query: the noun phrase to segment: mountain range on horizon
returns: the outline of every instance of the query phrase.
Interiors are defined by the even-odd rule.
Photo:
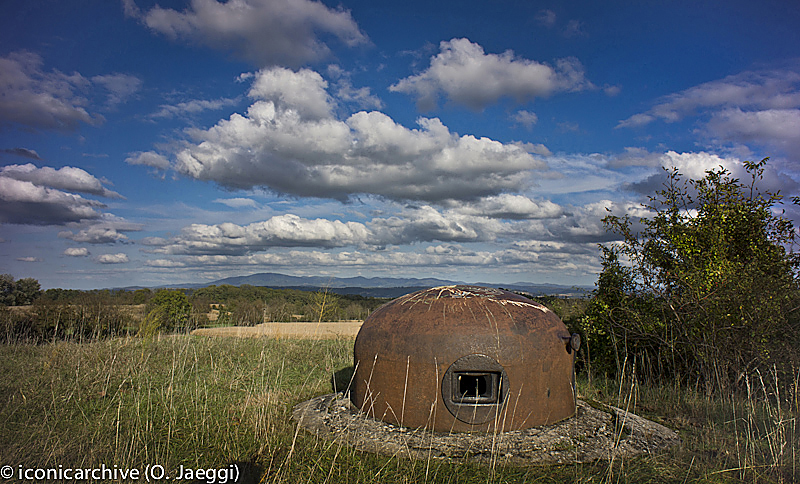
[[[257,286],[283,286],[325,288],[363,287],[368,288],[405,287],[430,287],[442,285],[465,284],[461,281],[452,281],[434,278],[398,278],[366,277],[360,276],[343,278],[326,276],[294,276],[277,273],[257,273],[252,275],[230,277],[218,280],[209,285],[216,285],[227,284],[238,286],[245,284]]]
[[[326,276],[294,276],[277,273],[256,273],[248,275],[229,277],[206,283],[173,284],[159,287],[180,288],[198,288],[217,285],[228,285],[237,286],[246,285],[307,290],[327,289],[338,294],[354,294],[375,297],[397,297],[415,290],[438,286],[459,284],[496,287],[538,295],[561,295],[574,297],[582,296],[592,288],[551,284],[540,284],[521,282],[503,284],[457,281],[432,278],[365,277],[361,276],[343,278]]]

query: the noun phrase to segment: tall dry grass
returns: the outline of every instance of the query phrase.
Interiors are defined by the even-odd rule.
[[[290,418],[293,405],[331,390],[331,377],[352,365],[352,340],[289,340],[209,338],[174,335],[149,339],[121,338],[82,343],[16,344],[0,345],[0,465],[31,467],[95,467],[102,464],[132,469],[158,464],[173,472],[182,466],[197,468],[219,468],[234,462],[249,471],[253,482],[284,483],[496,483],[529,482],[543,483],[742,482],[788,483],[800,481],[797,465],[800,437],[797,432],[799,372],[790,386],[770,375],[748,375],[750,394],[711,397],[698,390],[679,385],[647,385],[633,379],[631,370],[618,382],[595,377],[591,385],[579,377],[578,390],[583,397],[615,405],[679,430],[683,445],[662,454],[615,461],[526,468],[511,468],[499,461],[493,466],[479,466],[466,461],[447,463],[434,458],[418,461],[372,455],[307,434]]]
[[[678,379],[672,384],[646,384],[637,380],[635,368],[628,368],[626,359],[623,363],[623,377],[616,380],[596,378],[589,384],[586,379],[579,380],[579,394],[588,399],[602,401],[654,420],[678,431],[682,439],[682,446],[657,458],[668,456],[673,462],[665,462],[665,472],[673,467],[684,467],[685,476],[675,482],[765,482],[786,484],[800,482],[800,467],[798,463],[800,448],[800,434],[798,430],[800,371],[795,372],[790,381],[780,379],[775,368],[766,376],[757,371],[752,375],[743,375],[747,392],[725,394],[709,393],[703,388],[687,386]],[[610,462],[604,478],[608,482],[627,482]],[[616,429],[617,435],[623,430],[619,422]],[[624,462],[619,467],[624,471]],[[675,474],[674,479],[682,476]]]

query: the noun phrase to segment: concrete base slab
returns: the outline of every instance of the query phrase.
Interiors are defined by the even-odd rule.
[[[504,463],[521,466],[554,463],[585,463],[601,459],[606,460],[655,453],[680,443],[679,435],[666,427],[615,407],[588,403],[578,399],[576,416],[555,424],[522,430],[496,434],[476,433],[443,433],[401,427],[368,417],[352,405],[349,398],[342,392],[317,397],[296,406],[293,411],[293,417],[302,428],[320,437],[374,453],[419,459],[469,460],[490,463]]]

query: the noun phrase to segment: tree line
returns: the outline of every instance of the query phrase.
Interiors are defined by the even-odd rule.
[[[138,335],[150,335],[160,332],[183,332],[211,324],[248,326],[265,322],[361,320],[388,300],[354,295],[339,295],[324,290],[307,291],[250,286],[210,286],[198,289],[77,290],[71,289],[56,289],[40,290],[38,281],[29,278],[16,281],[10,276],[3,276],[3,281],[9,282],[8,294],[19,294],[20,290],[13,287],[32,288],[25,297],[6,297],[0,300],[0,339],[7,341],[45,341],[55,339],[85,339],[129,334]],[[209,320],[209,314],[215,314],[216,320]]]

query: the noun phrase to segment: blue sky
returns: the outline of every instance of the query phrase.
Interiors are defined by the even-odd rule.
[[[599,270],[599,244],[614,243],[600,221],[607,211],[641,217],[648,190],[658,187],[665,166],[696,177],[720,165],[743,176],[742,161],[771,156],[763,186],[789,196],[800,195],[800,4],[788,1],[626,2],[575,1],[416,2],[275,0],[73,1],[31,0],[0,5],[0,272],[38,279],[44,287],[91,288],[199,282],[260,271],[297,275],[434,277],[495,283],[523,281],[592,285]],[[794,206],[785,206],[787,217],[799,218]]]

